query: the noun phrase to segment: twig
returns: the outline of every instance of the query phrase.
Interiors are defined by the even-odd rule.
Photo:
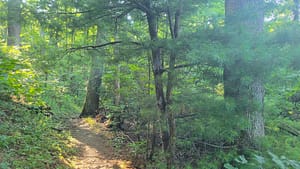
[[[127,137],[131,143],[134,143],[133,139],[129,138],[131,137],[129,136],[123,132],[119,132],[124,136]]]
[[[59,128],[51,127],[51,129],[57,131],[58,132],[62,132],[64,129]]]

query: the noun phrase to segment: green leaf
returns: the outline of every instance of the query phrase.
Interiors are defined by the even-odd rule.
[[[246,164],[249,162],[245,159],[244,155],[242,155],[235,159],[235,161],[242,164]]]
[[[261,156],[257,155],[254,155],[256,161],[260,164],[264,164],[265,162],[265,158]]]
[[[288,164],[294,168],[295,169],[299,169],[300,167],[300,162],[293,160],[288,160]]]
[[[276,163],[280,168],[281,169],[286,169],[286,167],[283,161],[276,155],[271,152],[268,152],[268,154],[272,157],[272,161]]]
[[[227,163],[223,166],[227,169],[239,169],[235,167],[228,163]]]
[[[7,162],[4,162],[0,163],[0,169],[10,169],[9,164]]]

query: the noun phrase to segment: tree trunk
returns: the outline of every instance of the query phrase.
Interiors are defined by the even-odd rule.
[[[223,81],[224,79],[224,96],[226,100],[231,100],[235,102],[236,106],[236,111],[245,113],[249,121],[249,126],[247,130],[249,141],[254,143],[259,138],[265,136],[264,129],[263,107],[264,95],[264,87],[261,79],[262,77],[256,75],[250,71],[243,74],[237,69],[244,68],[245,70],[251,70],[252,65],[243,59],[243,56],[238,56],[237,59],[232,62],[228,63],[224,66]],[[240,32],[247,32],[256,37],[263,29],[264,15],[263,8],[264,4],[264,0],[225,0],[226,26],[230,32],[235,32],[232,36],[241,36]],[[245,76],[252,78],[252,82],[249,85],[245,86],[241,79]]]
[[[171,99],[172,93],[175,77],[175,69],[176,53],[175,49],[171,51],[169,62],[169,70],[168,75],[166,97],[164,91],[164,85],[162,76],[164,71],[163,68],[163,59],[161,55],[161,49],[156,46],[152,46],[151,52],[152,58],[152,68],[154,79],[157,106],[160,112],[159,125],[160,123],[160,135],[162,143],[162,148],[166,155],[167,168],[170,169],[174,165],[175,149],[175,120],[173,112],[170,109],[168,105],[171,105],[172,101]],[[153,9],[150,0],[143,1],[143,5],[138,4],[145,14],[146,12],[149,33],[151,40],[154,44],[158,39],[158,27],[156,10]],[[180,4],[178,8],[175,13],[171,13],[169,10],[169,23],[171,35],[174,40],[178,37],[179,29],[179,21],[181,13],[182,1],[180,0]],[[152,157],[155,143],[155,137],[152,137],[152,150],[150,150],[150,157]],[[155,126],[153,126],[153,131],[152,135],[155,136],[157,131]],[[174,14],[174,19],[172,18]],[[155,121],[153,124],[155,125]],[[149,77],[150,80],[150,74]]]
[[[162,143],[162,147],[164,151],[167,149],[169,142],[169,134],[165,127],[166,121],[166,103],[164,95],[163,82],[162,76],[163,74],[163,63],[161,55],[161,51],[159,47],[153,46],[151,50],[152,62],[152,69],[154,78],[154,82],[156,95],[156,100],[157,106],[160,112],[160,118],[158,119],[160,123],[160,134]],[[148,10],[146,13],[147,17],[148,28],[150,37],[150,39],[154,42],[158,40],[158,30],[157,17],[155,13],[151,9],[151,3],[149,0],[145,2],[145,5]],[[154,148],[156,137],[157,128],[153,125],[152,142],[152,150],[150,150],[150,157],[152,157],[154,152]],[[153,123],[155,126],[155,119]]]
[[[261,137],[265,135],[264,124],[263,110],[264,108],[264,99],[265,91],[262,82],[256,79],[251,85],[250,87],[250,91],[252,95],[251,98],[252,96],[251,100],[254,102],[251,105],[255,107],[255,110],[253,111],[247,112],[247,116],[249,120],[250,124],[250,125],[248,128],[248,135],[250,139],[251,140],[255,141],[256,139]]]
[[[8,34],[7,45],[10,46],[15,46],[19,47],[21,42],[20,36],[21,30],[21,6],[22,0],[9,0],[7,1],[8,13],[7,17],[8,27]]]
[[[167,168],[170,169],[174,163],[174,161],[176,145],[175,138],[176,140],[176,133],[175,128],[176,130],[175,124],[175,120],[173,111],[170,108],[172,101],[171,96],[175,78],[175,64],[176,56],[175,51],[172,51],[170,56],[169,67],[167,86],[166,98],[167,104],[167,114],[168,122],[169,136],[169,140],[167,152]]]
[[[120,80],[121,67],[120,63],[117,63],[115,76],[114,83],[114,95],[115,93],[114,100],[114,104],[115,106],[119,106],[121,101],[121,92],[120,94],[121,86],[121,78]],[[113,52],[115,56],[119,55],[119,48],[117,47],[115,47]],[[117,36],[118,30],[116,27],[115,33],[115,37],[116,41],[118,38],[118,34]]]
[[[299,19],[299,0],[294,0],[294,7],[293,12],[294,16],[293,20],[296,21],[300,20]]]
[[[119,106],[120,105],[121,97],[120,88],[121,90],[120,79],[120,65],[118,64],[116,69],[116,73],[114,83],[114,91],[115,95],[114,100],[114,104],[115,106]]]
[[[163,82],[162,77],[163,71],[163,67],[161,55],[161,50],[157,47],[153,47],[152,51],[151,49],[152,56],[153,72],[155,85],[156,95],[157,105],[159,109],[162,113],[165,113],[166,105],[163,88]],[[149,30],[149,33],[152,41],[156,41],[158,40],[157,31],[157,19],[154,14],[150,13],[147,13],[147,18]]]
[[[155,85],[156,97],[157,105],[160,111],[160,112],[164,114],[166,109],[166,104],[164,95],[163,84],[162,73],[163,75],[163,66],[161,54],[161,50],[157,47],[153,47],[152,51],[151,49],[152,59],[152,66],[154,78]],[[158,40],[157,31],[157,19],[154,14],[150,13],[147,13],[147,18],[149,30],[149,33],[152,41],[156,41]]]
[[[172,91],[174,86],[174,82],[176,77],[175,73],[175,69],[176,57],[177,57],[175,48],[174,50],[173,48],[170,55],[169,64],[168,78],[167,85],[166,97],[167,111],[168,124],[169,134],[169,144],[167,152],[167,169],[171,169],[174,164],[175,155],[176,147],[176,129],[174,112],[170,109],[170,107],[172,103]],[[179,35],[179,31],[180,27],[179,27],[182,8],[182,0],[180,0],[179,3],[178,8],[175,13],[174,16],[174,20],[172,17],[172,13],[170,7],[168,10],[168,14],[169,26],[171,34],[172,39],[175,40],[177,39]]]
[[[89,79],[87,89],[87,93],[84,106],[80,116],[81,117],[95,116],[96,115],[96,111],[99,107],[99,90],[101,85],[101,81],[103,70],[103,63],[97,51],[91,51],[92,57],[92,63],[90,71]],[[100,40],[101,36],[100,31],[100,27],[98,24],[97,29],[97,31],[96,44],[100,44]]]

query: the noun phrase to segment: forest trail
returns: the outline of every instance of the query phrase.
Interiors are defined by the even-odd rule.
[[[133,169],[132,165],[130,161],[126,160],[126,152],[124,149],[123,151],[115,148],[112,145],[111,139],[113,138],[113,134],[105,128],[104,124],[97,124],[96,123],[97,127],[92,127],[86,122],[82,119],[72,119],[70,122],[70,130],[72,138],[72,143],[79,147],[79,152],[76,156],[69,160],[72,166],[76,169]]]

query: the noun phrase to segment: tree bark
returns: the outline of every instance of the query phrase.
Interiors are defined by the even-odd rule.
[[[121,101],[121,92],[120,94],[121,86],[121,81],[120,77],[121,67],[120,63],[117,63],[115,76],[114,83],[114,93],[115,95],[114,100],[114,104],[115,106],[119,106]],[[113,52],[115,56],[118,55],[119,55],[119,48],[117,47],[115,47]],[[118,40],[118,34],[117,36],[118,30],[117,26],[116,25],[115,35],[115,39]]]
[[[300,20],[299,19],[299,0],[294,0],[294,7],[293,12],[294,16],[293,20],[296,21]]]
[[[8,26],[8,30],[7,28],[8,33],[7,44],[9,46],[14,46],[19,47],[21,42],[20,34],[21,32],[21,6],[22,0],[9,0],[7,1],[8,13],[7,18]]]
[[[164,74],[163,61],[164,63],[161,53],[161,49],[157,46],[153,45],[151,50],[152,62],[152,68],[154,79],[157,106],[160,112],[160,118],[158,119],[160,124],[160,135],[162,143],[162,149],[166,154],[165,158],[167,163],[167,168],[170,169],[174,165],[175,149],[175,118],[173,113],[167,105],[171,105],[172,101],[171,97],[175,78],[175,69],[176,53],[175,49],[171,51],[169,62],[169,66],[167,80],[166,93],[164,93],[163,72]],[[147,19],[148,29],[151,41],[152,41],[154,45],[157,40],[158,42],[158,27],[156,10],[152,8],[151,0],[146,0],[141,4],[134,1],[135,4],[139,6],[139,9],[146,13]],[[179,31],[179,25],[182,7],[182,0],[180,0],[179,6],[175,13],[169,12],[169,26],[173,41],[178,37]],[[155,136],[157,131],[156,126],[153,126],[152,136],[152,150],[150,150],[150,157],[152,157],[154,150],[155,140]],[[173,13],[174,15],[174,19],[172,18]],[[155,121],[153,124],[155,125]]]
[[[164,95],[163,84],[162,76],[163,72],[163,67],[161,54],[161,50],[157,47],[153,46],[151,51],[152,55],[152,60],[153,68],[152,66],[153,72],[155,85],[156,95],[157,105],[159,109],[162,113],[164,113],[166,108],[166,104]],[[156,16],[152,13],[147,13],[147,18],[149,30],[150,37],[152,41],[156,41],[158,40],[157,31],[157,20]]]
[[[256,140],[257,139],[264,136],[265,135],[264,124],[263,109],[264,111],[264,98],[265,92],[264,87],[262,82],[257,79],[256,78],[252,84],[251,84],[250,89],[251,95],[252,93],[251,99],[253,103],[251,105],[255,107],[255,110],[253,111],[247,112],[248,120],[249,118],[250,125],[248,128],[248,135],[250,139],[250,140],[255,142]]]
[[[170,107],[172,103],[172,91],[174,86],[174,82],[176,77],[175,73],[175,69],[176,57],[177,57],[175,49],[172,49],[169,60],[169,67],[167,85],[166,94],[167,114],[168,121],[169,137],[169,144],[167,152],[167,169],[171,169],[174,164],[175,155],[176,149],[176,126],[174,113],[170,108]],[[175,12],[174,14],[174,18],[173,20],[172,12],[170,8],[168,9],[168,13],[169,27],[171,34],[172,39],[175,40],[177,39],[179,35],[179,31],[180,27],[179,28],[180,23],[180,19],[183,5],[182,0],[180,0],[179,3],[178,8]]]
[[[160,113],[160,117],[158,120],[160,123],[160,134],[162,143],[162,147],[164,151],[167,149],[169,142],[169,134],[168,132],[164,126],[166,123],[166,102],[164,94],[163,77],[162,79],[163,71],[163,63],[161,54],[161,50],[158,46],[153,46],[151,50],[152,62],[152,70],[154,78],[155,91],[156,95],[156,102]],[[150,39],[155,43],[158,39],[158,29],[157,18],[156,14],[152,8],[151,2],[152,1],[148,0],[144,2],[144,7],[146,8],[144,12],[146,12],[148,28]],[[152,146],[150,152],[150,159],[151,161],[154,153],[156,136],[157,131],[157,127],[153,126],[152,135]],[[155,125],[155,119],[153,123]]]
[[[87,93],[84,106],[80,116],[81,117],[95,116],[96,115],[96,111],[99,107],[99,101],[100,97],[99,95],[99,91],[101,84],[101,80],[103,72],[103,63],[97,51],[91,51],[92,57],[92,63],[90,71],[89,79],[87,87]],[[100,25],[97,25],[97,31],[96,44],[100,44],[101,34]]]
[[[119,106],[120,104],[121,99],[121,95],[120,90],[121,90],[120,77],[120,65],[118,64],[116,69],[116,73],[114,83],[114,93],[115,95],[114,100],[114,104],[115,106]]]
[[[246,71],[243,75],[239,69],[243,68],[246,70],[251,70],[252,65],[243,59],[243,56],[237,56],[233,62],[227,63],[224,67],[223,77],[224,83],[224,96],[226,100],[230,100],[235,102],[237,112],[243,112],[247,117],[249,121],[249,125],[247,131],[249,141],[255,143],[257,139],[261,138],[265,135],[264,128],[263,108],[264,102],[264,87],[262,81],[262,77],[256,75],[250,71]],[[245,32],[249,33],[254,36],[258,36],[258,34],[263,30],[264,15],[263,8],[264,4],[264,0],[226,0],[225,3],[226,27],[230,32],[234,32],[231,36],[240,36],[241,32]],[[252,82],[247,85],[242,85],[244,84],[241,79],[245,76],[252,78]]]

